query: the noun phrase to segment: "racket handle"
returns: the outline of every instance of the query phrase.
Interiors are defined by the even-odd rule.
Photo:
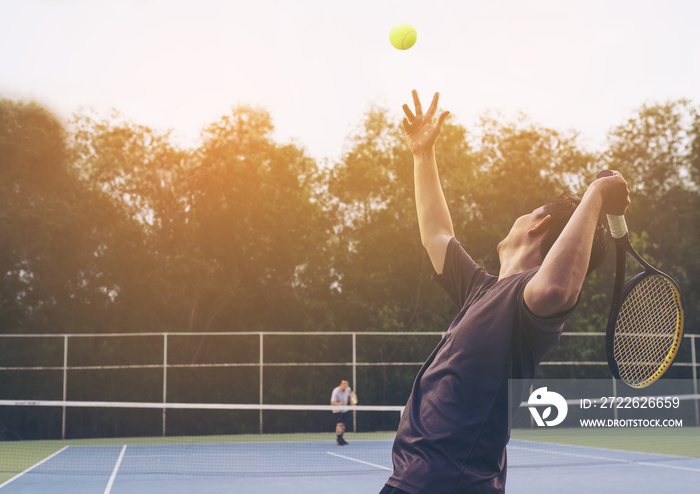
[[[624,237],[628,234],[628,230],[624,216],[619,215],[607,215],[606,214],[611,234],[614,239],[620,239]]]
[[[610,229],[611,234],[614,239],[620,239],[629,233],[624,216],[620,215],[606,215]],[[609,170],[603,170],[597,174],[596,178],[598,179],[603,177],[612,176],[613,172]]]

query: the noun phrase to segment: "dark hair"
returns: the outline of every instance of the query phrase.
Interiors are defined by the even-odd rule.
[[[563,230],[579,204],[581,200],[567,192],[563,192],[556,200],[544,206],[544,215],[550,215],[551,219],[549,227],[539,249],[543,260]],[[603,263],[608,249],[607,227],[599,220],[595,231],[587,274],[589,274]]]

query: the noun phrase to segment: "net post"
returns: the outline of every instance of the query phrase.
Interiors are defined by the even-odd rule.
[[[262,405],[263,403],[263,371],[264,359],[263,340],[264,336],[261,331],[259,334],[259,398],[259,404]],[[262,407],[259,412],[259,433],[263,435],[263,412]]]
[[[357,377],[356,373],[357,365],[356,340],[356,334],[354,331],[352,334],[352,370],[353,388],[356,393],[357,391]],[[353,432],[357,432],[356,418],[357,414],[356,410],[353,410]]]
[[[62,392],[63,402],[67,401],[67,372],[68,364],[67,366],[68,344],[68,336],[67,333],[64,337],[64,344],[63,367],[63,387]],[[66,439],[65,435],[66,423],[66,406],[62,406],[62,439]]]
[[[167,403],[167,364],[168,342],[168,334],[163,332],[163,388],[162,392],[163,400],[163,404]],[[165,437],[166,435],[166,410],[165,406],[162,411],[162,436]]]
[[[617,387],[616,383],[617,381],[615,377],[613,375],[612,379],[613,389],[613,397],[616,398],[617,396]],[[614,419],[618,421],[618,408],[614,406],[612,407],[613,409]]]

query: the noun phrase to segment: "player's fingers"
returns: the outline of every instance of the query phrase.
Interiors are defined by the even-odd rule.
[[[612,170],[614,175],[615,176],[619,178],[621,180],[625,182],[626,185],[626,180],[625,180],[623,175],[618,171],[616,170]]]
[[[410,125],[407,118],[403,118],[402,125],[405,133],[408,134],[409,132]]]
[[[436,128],[438,132],[440,132],[442,128],[444,122],[446,118],[449,114],[451,112],[447,111],[443,111],[438,117],[436,124]]]
[[[403,104],[402,108],[406,116],[409,120],[411,120],[415,119],[415,116],[407,104]]]
[[[423,114],[422,107],[420,100],[418,96],[417,90],[413,89],[415,90],[412,90],[412,96],[415,108],[416,115],[419,116]]]
[[[625,184],[628,184],[620,172],[616,170],[602,170],[596,177],[596,179],[607,178],[612,178]]]
[[[596,179],[612,177],[618,177],[623,180],[624,180],[624,178],[620,172],[616,170],[611,170],[607,169],[600,172],[596,175]]]
[[[434,95],[428,110],[426,114],[435,115],[437,110],[438,102],[439,98],[439,94],[437,91]]]

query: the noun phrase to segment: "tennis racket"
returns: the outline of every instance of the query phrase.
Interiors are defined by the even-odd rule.
[[[358,404],[358,400],[357,395],[355,391],[351,391],[350,396],[350,401],[351,405],[356,405]]]
[[[681,294],[677,284],[672,278],[649,264],[631,246],[624,216],[607,215],[610,231],[616,245],[616,268],[612,304],[606,331],[606,346],[608,363],[613,376],[633,388],[644,388],[656,381],[670,368],[676,356],[682,340],[684,323],[684,308]],[[631,257],[642,269],[625,284],[627,256]],[[614,175],[610,170],[599,172],[597,178]]]

